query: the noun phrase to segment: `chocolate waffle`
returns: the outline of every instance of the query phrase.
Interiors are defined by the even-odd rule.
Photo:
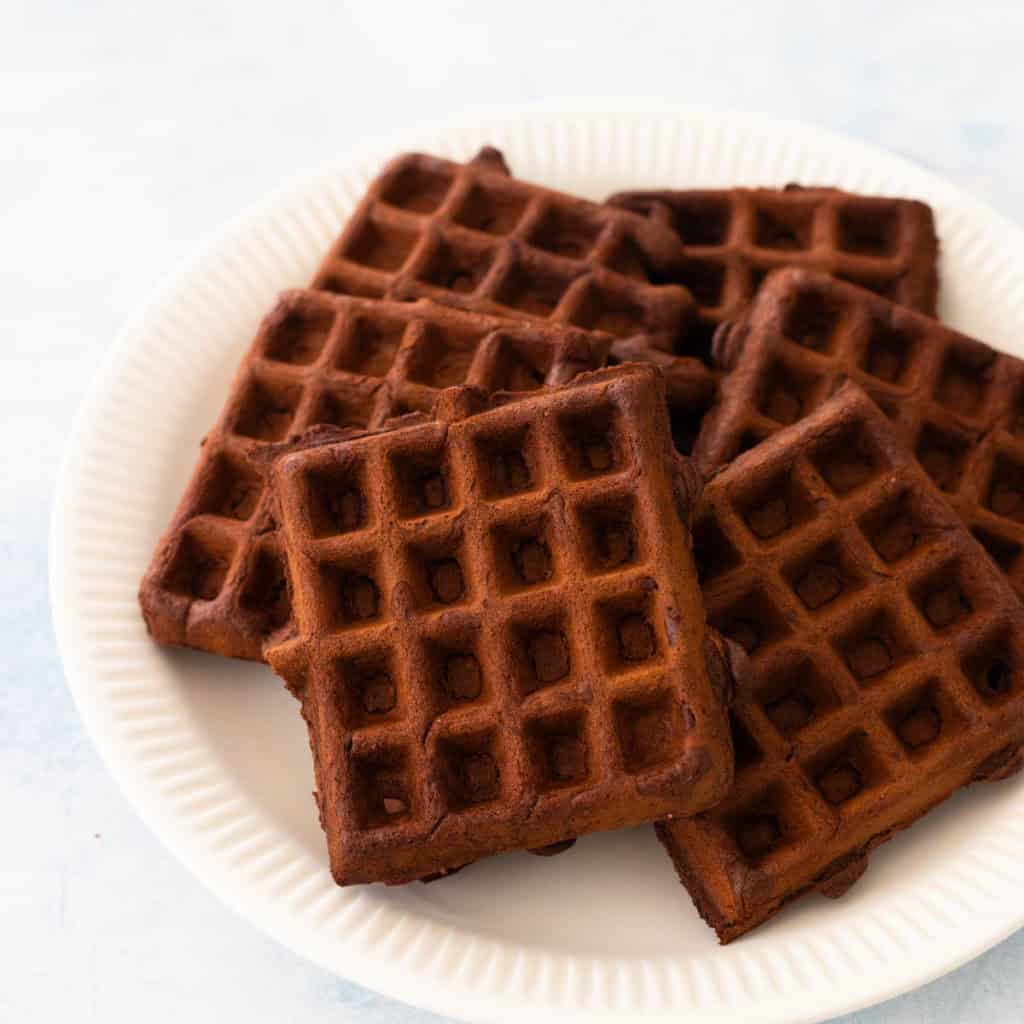
[[[1023,597],[1024,585],[1024,363],[931,320],[851,286],[806,270],[779,271],[765,284],[747,316],[716,338],[716,358],[723,367],[733,369],[723,383],[720,407],[707,420],[696,451],[703,466],[712,470],[815,407],[846,378],[855,379],[891,417],[899,437],[912,451]]]
[[[674,352],[708,360],[712,335],[719,323],[742,314],[768,273],[781,267],[796,266],[826,272],[932,316],[935,312],[938,286],[938,245],[931,208],[917,201],[850,194],[836,189],[789,186],[783,189],[666,190],[623,192],[609,198],[609,205],[648,216],[655,223],[673,228],[686,248],[687,257],[674,273],[660,275],[657,280],[683,285],[694,295],[698,309],[698,320],[683,335]]]
[[[691,357],[678,357],[650,347],[640,338],[616,340],[612,345],[608,363],[615,365],[637,362],[653,364],[659,368],[665,382],[666,402],[674,448],[682,455],[689,456],[694,451],[704,418],[717,402],[721,374]]]
[[[290,619],[289,595],[268,495],[256,466],[246,458],[249,451],[315,424],[366,427],[411,410],[429,410],[442,388],[465,382],[485,389],[523,392],[568,380],[580,370],[601,366],[611,338],[558,325],[530,324],[464,312],[426,302],[400,303],[335,296],[309,290],[286,293],[262,324],[237,373],[221,415],[204,442],[200,459],[170,524],[159,543],[140,589],[140,601],[148,628],[157,642],[257,660],[265,641],[284,635]]]
[[[314,288],[349,294],[404,299],[425,297],[448,305],[515,318],[571,324],[624,337],[643,334],[653,347],[671,350],[696,315],[692,300],[684,288],[652,285],[651,281],[674,278],[685,259],[680,239],[667,227],[620,209],[597,204],[511,178],[497,151],[487,148],[465,165],[421,154],[406,154],[389,163],[373,182],[315,277]]]
[[[672,454],[660,376],[650,367],[610,368],[512,402],[488,402],[472,388],[447,392],[434,419],[411,416],[382,431],[306,437],[265,454],[276,456],[271,473],[294,592],[296,636],[267,648],[267,659],[302,703],[314,758],[320,811],[338,884],[375,881],[399,883],[449,870],[504,849],[544,847],[586,833],[694,812],[721,799],[730,784],[732,760],[724,702],[730,684],[728,651],[707,632],[686,522],[699,489],[696,471]]]
[[[741,456],[707,483],[693,535],[710,623],[747,649],[749,661],[732,710],[737,781],[727,800],[694,819],[657,826],[660,837],[703,917],[725,943],[750,930],[808,889],[839,897],[864,871],[869,851],[973,779],[999,779],[1019,769],[1024,726],[1024,611],[1012,589],[901,442],[889,421],[852,381],[805,418]]]

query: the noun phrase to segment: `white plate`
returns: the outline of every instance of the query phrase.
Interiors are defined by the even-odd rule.
[[[647,828],[586,838],[567,854],[547,860],[516,853],[479,864],[450,880],[426,886],[335,888],[311,800],[312,772],[297,706],[265,668],[157,649],[148,639],[134,599],[139,579],[192,467],[199,439],[216,414],[235,363],[278,290],[305,282],[375,167],[388,152],[331,172],[246,219],[167,284],[116,342],[80,414],[66,454],[52,520],[51,599],[67,675],[88,728],[119,782],[163,841],[226,902],[285,944],[338,973],[408,1002],[471,1020],[550,1021],[641,1013],[687,1021],[811,1021],[851,1010],[919,985],[973,957],[1024,923],[1017,866],[1024,860],[1024,783],[1013,781],[964,793],[874,856],[866,877],[838,904],[812,896],[732,947],[717,948]],[[516,175],[598,198],[625,187],[829,182],[852,189],[917,196],[935,205],[943,244],[943,315],[955,324],[1024,355],[1024,236],[982,205],[900,159],[810,128],[739,115],[685,113],[658,115],[523,116],[399,140],[392,150],[417,148],[462,158],[487,141],[504,148]]]

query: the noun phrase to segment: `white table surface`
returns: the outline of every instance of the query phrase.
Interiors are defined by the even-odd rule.
[[[0,7],[0,424],[7,446],[0,468],[0,1020],[102,1022],[421,1022],[435,1019],[337,979],[285,951],[227,911],[154,840],[117,791],[77,720],[55,651],[45,584],[47,519],[56,466],[74,410],[113,334],[157,281],[225,222],[274,189],[322,167],[376,134],[394,134],[435,117],[521,106],[633,105],[644,100],[738,107],[808,120],[887,146],[937,170],[1018,221],[1024,219],[1024,57],[1024,5],[953,2],[776,3],[620,3],[602,16],[599,2],[335,3],[187,2],[153,5],[77,0],[8,1]],[[1024,932],[946,978],[875,1009],[845,1017],[843,1023],[1007,1022],[1024,1020]]]

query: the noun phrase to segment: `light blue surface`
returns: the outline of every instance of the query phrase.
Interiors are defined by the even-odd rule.
[[[139,15],[143,5],[65,1],[0,7],[0,412],[7,449],[0,463],[0,658],[0,1020],[103,1022],[416,1022],[436,1020],[334,978],[288,953],[225,910],[155,842],[116,790],[78,723],[55,652],[45,589],[47,516],[56,465],[74,409],[115,331],[156,283],[224,222],[275,188],[344,155],[354,143],[433,118],[503,106],[654,100],[738,107],[809,120],[888,147],[939,171],[1017,221],[1024,219],[1024,69],[1024,8],[1017,4],[775,2],[745,11],[735,4],[619,4],[602,19],[596,3],[420,4],[175,3]],[[844,1023],[1015,1022],[1024,1019],[1024,934],[942,980],[886,1005],[844,1018]]]

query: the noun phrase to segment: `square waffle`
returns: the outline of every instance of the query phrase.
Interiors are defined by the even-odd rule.
[[[938,286],[938,245],[931,208],[913,200],[851,194],[832,188],[790,186],[783,188],[623,192],[609,198],[609,205],[648,216],[653,222],[675,229],[688,254],[676,272],[657,279],[685,286],[697,300],[698,322],[685,332],[675,353],[708,360],[713,333],[720,323],[742,314],[768,273],[781,267],[796,266],[826,272],[932,316],[935,312]]]
[[[710,471],[817,406],[846,378],[856,380],[890,416],[897,432],[1023,597],[1024,585],[1024,363],[929,319],[854,287],[808,271],[791,270],[775,273],[762,289],[746,317],[720,334],[715,354],[721,366],[732,370],[723,383],[721,404],[707,420],[696,451],[701,464]]]
[[[570,324],[623,337],[643,334],[653,347],[672,350],[695,316],[692,299],[683,288],[650,283],[675,277],[685,258],[679,238],[668,227],[621,209],[594,203],[512,178],[496,150],[487,148],[465,165],[421,154],[405,154],[390,162],[372,183],[315,277],[314,288],[348,294],[404,299],[424,297],[448,305],[515,318]]]
[[[531,324],[455,310],[425,301],[398,303],[298,291],[286,293],[262,324],[240,366],[220,418],[205,439],[199,461],[170,524],[159,543],[140,588],[140,601],[148,628],[158,643],[199,648],[213,653],[258,660],[264,643],[287,632],[290,618],[289,596],[268,491],[247,453],[315,424],[355,427],[376,426],[392,415],[429,408],[444,386],[467,383],[489,390],[523,392],[568,380],[579,371],[603,365],[611,338],[559,325]]]
[[[673,457],[659,376],[651,367],[610,368],[509,403],[488,401],[471,388],[446,393],[435,419],[411,416],[384,429],[334,440],[315,437],[280,446],[270,471],[294,593],[296,636],[267,647],[267,659],[301,702],[314,758],[320,814],[338,884],[377,881],[397,883],[448,871],[494,852],[548,846],[587,832],[694,813],[722,798],[731,781],[732,758],[723,699],[730,685],[728,654],[706,630],[687,523],[699,486],[692,464]]]
[[[904,446],[890,422],[855,383],[849,382],[816,410],[725,467],[706,487],[693,533],[710,624],[745,648],[749,658],[732,710],[737,779],[728,798],[692,820],[658,824],[659,836],[705,920],[726,943],[754,927],[808,889],[839,897],[864,871],[869,851],[971,780],[1003,778],[1019,768],[1024,726],[1024,611],[1012,589]]]

